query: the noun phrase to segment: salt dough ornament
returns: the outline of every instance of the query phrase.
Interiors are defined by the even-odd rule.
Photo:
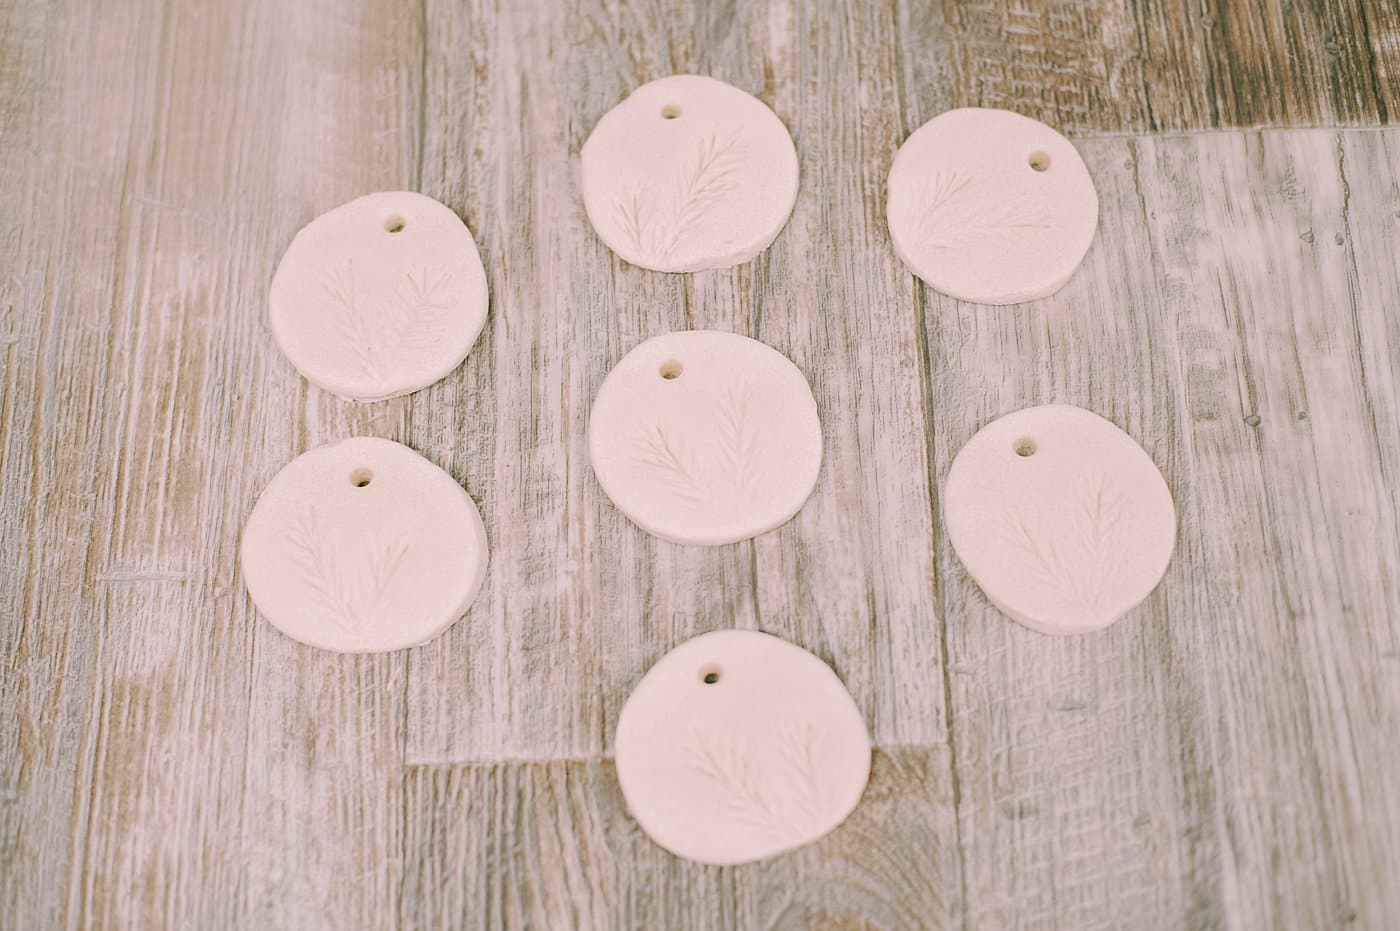
[[[722,81],[695,75],[676,75],[646,83],[602,117],[582,148],[582,184],[585,207],[595,229],[608,246],[631,264],[663,272],[688,272],[732,266],[750,260],[772,243],[792,212],[798,185],[798,161],[791,136],[774,112],[756,98]]]
[[[697,636],[667,653],[645,675],[622,707],[615,736],[616,771],[629,810],[653,841],[680,857],[716,865],[738,864],[776,855],[815,841],[837,827],[857,805],[867,783],[872,749],[861,713],[833,670],[813,654],[781,639],[753,631],[724,630]]]
[[[1029,628],[1048,634],[1074,634],[1104,629],[1144,600],[1159,583],[1171,558],[1176,536],[1176,512],[1171,492],[1151,458],[1131,437],[1101,416],[1070,405],[1049,405],[1025,409],[999,418],[981,429],[954,458],[945,487],[945,521],[954,550],[977,584],[1000,610]]]
[[[275,272],[270,289],[270,316],[273,335],[281,350],[304,377],[321,388],[350,400],[382,400],[416,391],[444,377],[464,360],[484,325],[488,302],[485,272],[470,231],[451,209],[428,197],[413,192],[382,192],[361,197],[317,217],[296,235]]]
[[[592,466],[605,492],[623,513],[649,533],[680,544],[720,545],[750,538],[783,524],[799,511],[815,485],[822,455],[822,438],[815,400],[802,372],[782,354],[760,342],[737,334],[714,331],[681,331],[654,337],[631,350],[606,377],[595,398],[589,422],[589,447]]]
[[[487,540],[477,506],[449,474],[406,446],[381,438],[357,437],[307,451],[282,469],[262,493],[247,522],[241,543],[241,562],[246,584],[257,609],[279,630],[297,640],[323,649],[351,653],[388,651],[419,645],[437,636],[466,612],[480,589],[487,568]]]
[[[1080,264],[1095,236],[1099,201],[1088,169],[1072,144],[1046,124],[1004,110],[969,108],[944,112],[917,129],[899,149],[889,175],[887,217],[896,254],[915,275],[939,291],[961,300],[990,304],[1011,304],[1049,296],[1065,284]]]

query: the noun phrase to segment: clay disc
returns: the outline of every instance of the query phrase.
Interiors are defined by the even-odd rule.
[[[821,463],[822,439],[815,400],[802,372],[778,351],[745,336],[715,331],[681,331],[652,338],[629,352],[606,377],[593,404],[589,426],[589,455],[600,484],[619,509],[646,531],[676,543],[718,545],[749,538],[785,523],[802,507],[814,487]]]
[[[1082,261],[1095,235],[1099,205],[1093,182],[1080,155],[1067,139],[1042,123],[1008,111],[970,108],[944,112],[915,131],[898,151],[889,175],[887,215],[895,252],[914,274],[937,290],[958,299],[987,304],[1011,304],[1049,296],[1065,284]]]
[[[241,545],[241,564],[246,584],[257,609],[280,631],[301,642],[336,652],[380,652],[415,646],[436,637],[467,611],[485,578],[488,542],[476,505],[450,475],[406,446],[382,438],[356,437],[308,451],[284,467],[265,488],[246,523]]]
[[[1131,437],[1102,417],[1074,406],[1050,405],[1026,409],[1004,416],[981,429],[954,458],[945,487],[945,521],[954,550],[974,580],[1000,610],[1031,629],[1050,634],[1082,633],[1105,628],[1144,600],[1161,580],[1173,553],[1177,516],[1170,490],[1151,458]]]
[[[773,856],[817,840],[838,826],[856,806],[865,788],[870,768],[870,741],[862,716],[837,675],[817,657],[786,641],[759,632],[726,630],[695,637],[667,653],[646,674],[624,704],[618,722],[615,744],[617,774],[629,810],[653,841],[679,856],[709,864],[736,864]]]
[[[769,246],[787,221],[795,201],[798,184],[798,162],[791,136],[772,110],[752,96],[722,81],[696,75],[676,75],[646,83],[601,118],[582,149],[582,183],[585,207],[596,232],[613,251],[632,264],[659,271],[686,272],[725,267],[748,261]]]
[[[361,197],[317,217],[296,235],[277,268],[270,289],[270,322],[277,345],[302,375],[321,388],[351,400],[380,400],[416,391],[444,377],[463,361],[484,325],[487,309],[487,282],[471,232],[452,210],[428,197],[410,192],[384,192]]]

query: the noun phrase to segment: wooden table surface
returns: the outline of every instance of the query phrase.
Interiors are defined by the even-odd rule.
[[[765,928],[1397,928],[1400,915],[1400,128],[1400,9],[1389,0],[995,0],[688,3],[681,0],[427,0],[423,5],[347,0],[1,0],[0,27],[0,923],[5,928]],[[699,867],[661,852],[627,816],[609,756],[618,707],[649,664],[690,635],[720,627],[762,628],[828,660],[850,689],[878,745],[866,799],[843,827],[802,851],[744,868]],[[450,471],[482,507],[493,553],[487,587],[468,615],[433,644],[387,655],[339,656],[298,645],[258,618],[235,558],[240,530],[260,489],[298,452],[353,433],[400,439]],[[940,496],[951,457],[978,428],[1005,412],[1053,401],[1099,411],[1144,444],[1176,494],[1181,530],[1170,572],[1147,602],[1105,633],[1056,639],[1025,630],[993,610],[949,549]],[[816,492],[795,521],[752,542],[712,549],[669,546],[633,527],[600,492],[584,451],[588,404],[609,367],[642,338],[689,326],[735,330],[774,345],[807,373],[821,408],[826,452]],[[385,403],[352,405],[308,386],[276,350],[267,323],[268,281],[298,227],[354,195],[384,189],[420,190],[454,207],[476,234],[491,285],[490,321],[465,365],[431,388]],[[795,213],[771,249],[745,266],[689,276],[651,274],[613,257],[588,226],[577,183],[580,146],[599,117],[641,82],[675,72],[710,73],[760,96],[792,130],[803,171]],[[895,258],[885,224],[884,180],[900,141],[932,115],[962,104],[1012,108],[1061,128],[1083,152],[1101,194],[1100,233],[1079,273],[1053,298],[1007,309],[959,303],[922,286]]]

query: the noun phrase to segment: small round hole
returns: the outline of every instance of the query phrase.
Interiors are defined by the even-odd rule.
[[[666,380],[673,380],[679,377],[683,370],[682,364],[676,360],[668,360],[661,365],[659,371],[660,376]]]
[[[1034,455],[1036,451],[1036,445],[1034,441],[1027,437],[1023,437],[1015,441],[1013,445],[1014,452],[1021,457],[1026,458]]]
[[[1037,172],[1044,172],[1048,170],[1050,166],[1050,158],[1048,154],[1042,151],[1034,151],[1028,158],[1028,165]]]
[[[390,233],[396,233],[400,232],[405,228],[406,222],[403,217],[396,215],[392,215],[386,218],[384,226],[385,230]]]
[[[677,119],[681,114],[681,108],[676,105],[666,105],[661,110],[662,119],[671,120]]]
[[[350,473],[350,482],[354,487],[361,488],[368,486],[372,480],[372,471],[366,468],[358,468]]]
[[[710,665],[701,668],[699,677],[701,682],[706,685],[712,685],[717,684],[720,680],[721,672],[718,666]]]

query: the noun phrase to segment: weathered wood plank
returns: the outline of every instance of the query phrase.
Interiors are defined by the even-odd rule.
[[[947,928],[954,885],[943,871],[951,799],[930,788],[948,768],[944,752],[933,750],[904,750],[875,754],[871,783],[862,805],[841,827],[814,845],[763,863],[734,867],[710,867],[679,860],[654,845],[627,815],[610,761],[410,766],[405,779],[406,853],[401,926],[497,929],[546,928],[606,929],[816,928],[933,929]]]
[[[332,1],[284,8],[273,3],[257,8],[248,19],[258,38],[267,48],[248,59],[277,63],[248,97],[247,119],[258,121],[260,133],[236,134],[240,148],[229,157],[270,202],[240,230],[237,289],[239,331],[259,377],[242,403],[222,399],[226,410],[248,405],[247,423],[236,434],[257,444],[240,455],[237,440],[230,466],[252,474],[236,498],[211,481],[205,492],[227,501],[220,564],[234,566],[234,538],[262,486],[291,458],[309,448],[350,435],[371,434],[407,441],[417,398],[402,398],[376,405],[352,405],[307,385],[274,348],[266,324],[266,288],[272,269],[294,232],[317,215],[366,191],[414,188],[422,171],[423,22],[418,11],[392,3],[347,5]],[[401,873],[402,791],[408,660],[407,655],[335,656],[294,643],[259,619],[239,581],[233,619],[246,642],[239,685],[247,694],[242,794],[239,803],[237,924],[270,928],[364,928],[393,926]],[[199,166],[189,165],[191,180],[200,178]],[[281,98],[274,109],[258,102]]]
[[[111,234],[125,209],[123,181],[129,147],[133,144],[133,99],[141,81],[130,67],[94,74],[85,62],[110,59],[139,44],[139,22],[122,10],[89,21],[79,9],[30,5],[5,10],[0,39],[0,207],[3,211],[3,320],[0,324],[0,451],[0,629],[3,670],[0,687],[0,910],[24,928],[60,927],[77,922],[88,877],[82,869],[96,810],[91,791],[95,757],[100,750],[95,689],[103,657],[101,613],[93,607],[102,574],[98,528],[110,523],[113,507],[97,468],[110,433],[108,376],[120,249]],[[57,35],[65,35],[68,57],[46,54]]]
[[[286,460],[306,447],[370,427],[392,430],[395,422],[311,392],[271,345],[265,323],[267,274],[293,231],[317,213],[365,189],[410,185],[414,136],[385,131],[384,116],[414,112],[412,75],[397,59],[407,34],[387,8],[344,23],[311,6],[286,19],[274,9],[169,5],[68,12],[45,45],[79,40],[61,100],[47,115],[39,137],[65,153],[54,172],[60,193],[42,209],[75,225],[57,228],[39,350],[38,428],[11,435],[41,443],[35,493],[44,502],[83,488],[82,505],[37,509],[42,574],[73,589],[58,605],[34,591],[24,609],[27,689],[79,691],[64,717],[21,712],[21,813],[16,844],[23,854],[20,921],[38,926],[346,926],[381,924],[396,908],[390,851],[397,848],[405,657],[339,658],[293,645],[256,619],[236,574],[237,533],[256,493]],[[64,664],[84,662],[83,674],[43,673],[43,641],[56,634],[66,639]],[[90,69],[92,60],[123,64],[118,71]]]
[[[1400,105],[1400,21],[1393,4],[1348,0],[1177,3],[1127,0],[1088,4],[1072,0],[1033,0],[1011,3],[997,0],[897,0],[899,30],[890,37],[900,45],[909,73],[906,93],[928,117],[954,106],[987,106],[1017,110],[1075,135],[1242,127],[1367,126],[1387,123]]]
[[[1394,281],[1395,187],[1389,174],[1363,175],[1352,190],[1341,158],[1351,152],[1373,166],[1389,161],[1383,134],[1312,132],[1142,142],[1142,170],[1164,182],[1142,185],[1155,258],[1167,283],[1163,310],[1176,323],[1187,428],[1186,479],[1196,500],[1205,558],[1194,570],[1214,611],[1197,615],[1202,659],[1218,721],[1214,739],[1223,826],[1236,869],[1225,903],[1234,922],[1310,928],[1354,921],[1378,927],[1397,912],[1397,889],[1388,871],[1400,842],[1393,819],[1376,820],[1377,811],[1394,811],[1399,683],[1383,655],[1400,639],[1400,557],[1396,487],[1385,483],[1381,463],[1392,459],[1398,418],[1393,298],[1379,299],[1377,288]],[[1354,246],[1389,236],[1387,258]],[[1366,367],[1376,352],[1388,353],[1390,365]],[[1371,202],[1355,216],[1350,206],[1363,197]],[[1363,332],[1379,341],[1363,349]]]

